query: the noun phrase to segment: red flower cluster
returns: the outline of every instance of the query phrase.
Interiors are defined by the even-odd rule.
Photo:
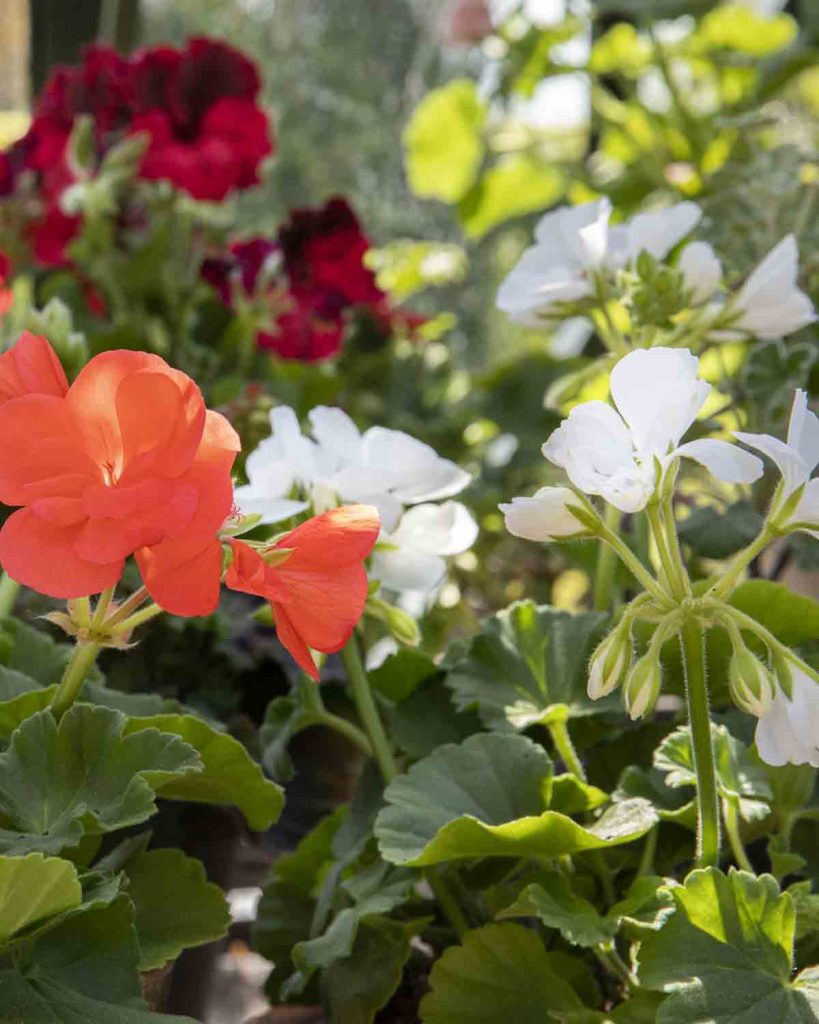
[[[364,255],[371,246],[357,217],[344,197],[333,197],[319,208],[294,210],[274,241],[258,238],[232,244],[227,255],[205,260],[201,275],[215,287],[226,304],[233,305],[236,289],[241,289],[245,296],[260,299],[269,307],[273,329],[260,332],[257,339],[260,347],[274,351],[284,358],[310,362],[320,361],[339,353],[348,316],[353,310],[365,310],[388,334],[392,316],[385,293],[377,286],[374,274],[364,265]]]
[[[0,361],[0,502],[17,507],[0,530],[0,563],[12,578],[52,597],[71,598],[87,596],[116,586],[127,558],[133,554],[149,593],[164,610],[184,616],[210,614],[217,606],[223,571],[222,527],[233,505],[231,469],[240,446],[238,436],[224,417],[207,409],[195,382],[154,355],[136,351],[109,351],[92,358],[70,387],[54,350],[44,338],[25,333]],[[380,529],[377,511],[367,506],[340,507],[303,524],[265,550],[231,539],[232,563],[225,582],[232,588],[264,597],[270,602],[281,641],[307,673],[317,674],[309,648],[331,653],[345,644],[362,612],[368,591],[363,562],[375,544]]]
[[[128,60],[104,45],[87,48],[82,65],[55,69],[35,106],[32,124],[27,134],[0,157],[0,194],[13,193],[22,172],[33,172],[46,209],[43,217],[33,228],[32,242],[38,260],[45,265],[63,264],[65,246],[77,232],[79,220],[60,211],[58,199],[73,177],[66,160],[66,146],[77,115],[91,115],[99,157],[117,140],[141,131],[148,133],[149,143],[140,168],[141,178],[167,181],[199,200],[222,200],[229,192],[257,184],[260,162],[273,151],[268,118],[258,104],[259,78],[254,64],[239,52],[217,40],[194,38],[181,50],[165,46],[141,51]]]

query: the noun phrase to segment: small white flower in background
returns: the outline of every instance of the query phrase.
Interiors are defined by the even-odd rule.
[[[819,685],[799,669],[794,668],[792,699],[779,689],[758,723],[755,738],[760,757],[767,763],[774,766],[781,766],[787,763],[798,764],[808,764],[819,768]]]
[[[243,512],[261,514],[263,524],[276,523],[310,507],[320,511],[339,502],[360,502],[373,504],[378,508],[384,530],[393,530],[405,506],[451,497],[462,491],[471,480],[470,475],[449,460],[440,457],[431,447],[403,432],[376,427],[361,433],[348,415],[338,408],[316,407],[309,415],[313,438],[303,436],[292,408],[278,407],[270,413],[272,433],[247,459],[248,484],[235,489],[235,499]],[[294,490],[302,500],[293,500]]]
[[[808,398],[805,391],[797,390],[794,397],[786,442],[767,434],[736,432],[735,436],[744,443],[768,456],[776,465],[782,475],[783,487],[779,505],[784,504],[798,489],[803,488],[795,509],[791,512],[785,525],[791,524],[793,529],[802,529],[819,538],[819,478],[809,479],[819,463],[819,417],[808,409]]]
[[[750,275],[733,299],[731,308],[741,315],[723,335],[738,337],[745,333],[764,339],[779,338],[791,334],[817,319],[812,302],[797,286],[798,268],[798,250],[795,237],[788,233],[768,254]]]
[[[719,260],[710,244],[702,241],[694,241],[683,247],[677,266],[695,305],[701,305],[713,298],[719,287],[722,277],[722,268]]]
[[[548,486],[540,489],[531,497],[514,497],[511,503],[498,505],[500,510],[504,515],[506,528],[511,534],[528,540],[544,542],[575,536],[586,532],[585,527],[574,517],[570,509],[571,504],[578,505],[578,497],[569,488]]]
[[[432,504],[419,505],[405,511],[394,531],[382,535],[372,557],[371,576],[379,580],[385,589],[395,592],[434,592],[443,581],[446,571],[446,558],[466,552],[474,543],[478,534],[478,525],[468,510],[460,502],[448,501],[440,505]]]
[[[544,457],[565,470],[573,484],[584,493],[599,495],[623,512],[636,512],[645,507],[657,487],[655,459],[664,467],[678,457],[688,457],[702,464],[719,479],[728,483],[751,483],[762,474],[762,461],[725,440],[703,439],[679,445],[682,436],[691,427],[712,388],[698,377],[698,360],[686,349],[655,348],[632,351],[613,369],[609,385],[615,408],[599,400],[578,405],[543,446]]]
[[[627,265],[644,250],[657,259],[663,259],[692,229],[701,217],[701,209],[692,202],[683,202],[664,210],[639,214],[623,224],[610,227],[611,204],[606,198],[573,207],[565,206],[547,214],[538,222],[535,231],[535,244],[528,248],[501,285],[497,298],[497,306],[514,320],[528,326],[538,326],[555,315],[555,304],[575,301],[590,297],[594,292],[595,272],[614,271]]]

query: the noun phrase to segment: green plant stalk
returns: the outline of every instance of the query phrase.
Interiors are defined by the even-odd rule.
[[[672,497],[670,493],[663,501],[661,505],[661,518],[665,531],[669,555],[678,575],[682,593],[687,596],[691,594],[691,582],[684,561],[676,526]]]
[[[459,938],[463,937],[470,929],[469,923],[460,905],[438,867],[432,867],[425,872],[425,876],[436,900],[448,921],[452,926]]]
[[[341,653],[350,684],[353,697],[360,720],[368,737],[375,757],[385,782],[389,783],[397,773],[397,769],[391,746],[382,723],[361,657],[356,636],[353,634]]]
[[[138,626],[148,621],[162,613],[164,611],[158,604],[153,604],[141,609],[127,618],[120,621],[110,630],[113,635],[127,634]],[[110,626],[110,622],[103,625]]]
[[[727,598],[736,586],[740,576],[745,569],[756,556],[761,553],[774,537],[774,532],[767,524],[758,537],[748,547],[737,553],[728,566],[725,573],[709,590],[705,596],[723,599]]]
[[[737,864],[743,870],[754,873],[754,868],[749,859],[741,838],[737,803],[735,799],[723,799],[722,805],[725,830],[731,849]]]
[[[99,597],[91,619],[91,629],[94,630],[102,626],[104,622],[115,593],[115,587],[111,587],[101,593]]]
[[[602,965],[628,988],[636,986],[636,981],[632,973],[612,944],[602,945],[594,947],[595,954]]]
[[[107,625],[110,626],[116,625],[125,620],[142,605],[149,596],[147,588],[146,589],[143,585],[121,603],[117,608],[108,618]]]
[[[601,544],[598,551],[594,583],[593,603],[595,611],[608,611],[612,608],[616,565],[616,553],[609,545]],[[619,509],[612,505],[607,505],[605,510],[604,521],[605,529],[618,536],[622,517]]]
[[[720,822],[719,803],[709,708],[705,659],[705,649],[703,629],[695,619],[689,619],[682,627],[680,634],[681,652],[685,669],[686,695],[697,783],[698,828],[697,833],[697,862],[700,867],[716,866],[719,858],[720,840]]]
[[[652,873],[658,840],[659,830],[658,826],[654,825],[647,834],[637,870],[637,877],[647,875]]]
[[[581,781],[586,782],[587,778],[585,770],[571,738],[566,722],[561,720],[547,723],[547,727],[556,750],[569,771],[576,775]]]
[[[52,698],[50,704],[52,712],[58,720],[73,704],[83,683],[94,664],[101,649],[101,645],[87,641],[79,641],[76,645],[56,692]]]
[[[353,723],[346,719],[327,710],[320,693],[319,684],[305,673],[299,675],[298,684],[299,689],[314,718],[316,724],[325,726],[332,729],[345,737],[360,749],[368,756],[373,756],[373,750],[369,740],[364,732]]]
[[[675,557],[675,552],[670,544],[665,522],[659,506],[655,504],[649,504],[646,509],[651,531],[658,553],[662,569],[672,594],[678,601],[685,596],[686,590],[685,573],[679,556]]]
[[[4,571],[0,577],[0,618],[4,618],[8,616],[12,613],[21,585],[10,577]]]
[[[611,547],[635,578],[658,602],[663,607],[668,608],[672,607],[674,603],[666,592],[627,546],[621,538],[604,524],[600,530],[599,537]]]

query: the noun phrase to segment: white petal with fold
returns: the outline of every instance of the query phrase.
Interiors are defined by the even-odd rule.
[[[568,507],[570,503],[578,504],[577,496],[568,488],[558,487],[545,487],[540,489],[531,497],[514,497],[511,503],[498,505],[500,510],[504,515],[506,528],[513,535],[529,540],[543,542],[574,535],[583,532],[584,528],[574,517]]]
[[[764,465],[759,458],[728,442],[717,439],[701,439],[686,443],[677,448],[673,455],[690,458],[704,466],[718,479],[724,482],[734,484],[749,484],[760,478],[764,471]]]

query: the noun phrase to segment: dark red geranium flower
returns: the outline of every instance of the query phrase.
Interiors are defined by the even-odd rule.
[[[284,358],[312,362],[328,358],[340,352],[349,314],[359,309],[372,313],[374,322],[387,326],[391,316],[386,296],[377,285],[375,276],[363,262],[370,243],[349,203],[341,197],[333,197],[321,207],[295,210],[279,232],[276,243],[259,237],[232,245],[228,253],[205,261],[201,275],[215,287],[225,304],[232,305],[235,291],[239,288],[247,296],[267,303],[273,324],[273,330],[259,332],[257,341],[260,347],[277,353]],[[260,296],[259,277],[262,267],[277,256],[281,266]]]

